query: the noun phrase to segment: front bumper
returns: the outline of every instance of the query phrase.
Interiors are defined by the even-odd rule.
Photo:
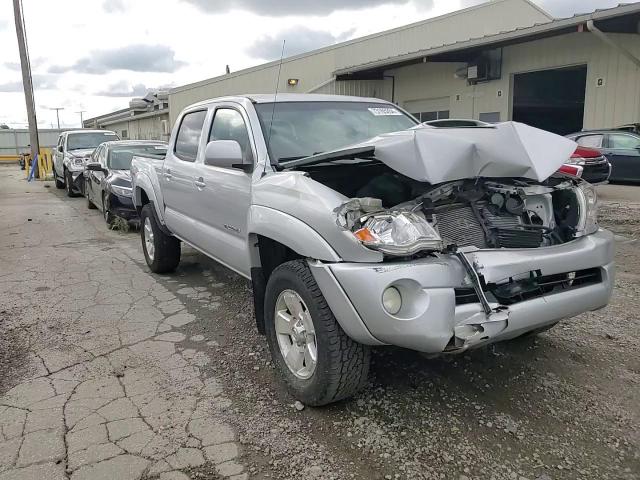
[[[614,240],[610,231],[600,231],[565,244],[546,248],[477,250],[465,254],[480,279],[494,312],[487,315],[479,301],[461,301],[461,293],[470,291],[471,280],[460,260],[451,254],[408,262],[369,264],[310,262],[310,268],[326,300],[345,332],[359,342],[371,345],[389,344],[429,353],[459,351],[502,340],[506,340],[570,317],[606,306],[612,294],[614,275]],[[496,300],[490,290],[490,285],[503,285],[526,280],[532,276],[555,279],[557,275],[580,271],[595,272],[593,281],[575,285],[568,280],[558,287],[512,301],[507,305]],[[388,314],[382,304],[382,292],[391,285],[400,291],[404,302],[397,315]]]
[[[127,197],[116,194],[112,192],[109,195],[109,211],[114,215],[122,218],[130,222],[139,220],[139,217],[134,205],[131,197]]]

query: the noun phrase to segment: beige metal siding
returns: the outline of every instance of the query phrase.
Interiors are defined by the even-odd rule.
[[[505,48],[503,53],[502,79],[469,87],[465,79],[455,79],[455,71],[464,64],[435,63],[407,66],[388,73],[396,76],[396,100],[402,106],[409,106],[417,101],[450,96],[451,117],[478,119],[481,113],[500,112],[501,121],[511,119],[510,106],[513,74],[585,64],[587,65],[587,79],[584,124],[584,128],[605,128],[627,123],[640,121],[640,69],[628,59],[590,33],[576,33],[526,43]],[[640,36],[632,34],[613,34],[613,38],[640,57]],[[597,87],[598,78],[604,79],[604,86]]]
[[[138,119],[134,118],[128,119],[99,127],[115,131],[118,135],[122,136],[123,129],[127,131],[127,139],[136,140],[168,140],[168,136],[164,135],[164,131],[162,121],[164,120],[169,121],[169,116],[167,112],[166,114],[143,118]],[[167,126],[170,132],[171,125]]]
[[[329,80],[337,69],[412,52],[423,49],[466,40],[502,31],[549,21],[548,17],[527,0],[495,0],[476,7],[354,40],[284,60],[278,91],[303,93]],[[196,102],[220,96],[249,93],[272,93],[275,89],[278,67],[277,61],[264,65],[174,89],[170,92],[169,101],[172,124],[183,108]],[[384,94],[375,85],[366,83],[335,84],[336,93],[361,91],[368,95],[375,90],[375,96],[390,98],[390,88],[385,80]],[[297,78],[301,82],[295,87],[288,87],[287,78]]]

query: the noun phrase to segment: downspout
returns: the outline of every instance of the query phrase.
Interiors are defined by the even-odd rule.
[[[396,103],[395,100],[395,76],[393,75],[383,75],[383,78],[390,78],[392,81],[392,86],[391,101],[392,103]]]
[[[631,61],[640,69],[640,59],[632,53],[632,52],[597,28],[593,20],[589,20],[586,25],[588,30],[596,36],[601,40],[626,57]]]

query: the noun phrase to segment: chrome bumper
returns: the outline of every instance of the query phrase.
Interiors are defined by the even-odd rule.
[[[496,284],[526,278],[534,271],[538,275],[546,276],[590,269],[599,269],[599,280],[594,283],[547,294],[504,306],[494,301],[489,303],[493,313],[487,314],[480,303],[456,304],[456,289],[470,289],[471,280],[460,260],[453,255],[445,255],[408,262],[369,264],[310,262],[310,268],[326,300],[345,332],[359,342],[371,345],[389,344],[429,353],[438,353],[448,350],[463,350],[498,341],[513,338],[527,332],[585,312],[602,308],[608,303],[612,292],[614,279],[614,237],[609,231],[601,230],[596,233],[562,245],[535,249],[503,249],[470,251],[465,255],[484,284]],[[403,305],[398,314],[390,315],[382,306],[382,293],[390,286],[396,287],[402,295]]]

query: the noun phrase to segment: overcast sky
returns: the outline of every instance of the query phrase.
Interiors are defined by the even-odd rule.
[[[49,128],[57,122],[53,107],[61,107],[61,126],[79,126],[79,110],[85,110],[85,119],[126,107],[131,97],[144,95],[149,88],[176,86],[223,74],[227,63],[233,71],[278,58],[283,38],[287,38],[286,56],[402,25],[480,3],[482,0],[158,0],[23,0],[32,68],[38,119],[41,127]],[[11,0],[1,0],[0,5],[0,122],[15,127],[26,127],[26,115]],[[618,0],[534,0],[555,17],[614,6]]]

